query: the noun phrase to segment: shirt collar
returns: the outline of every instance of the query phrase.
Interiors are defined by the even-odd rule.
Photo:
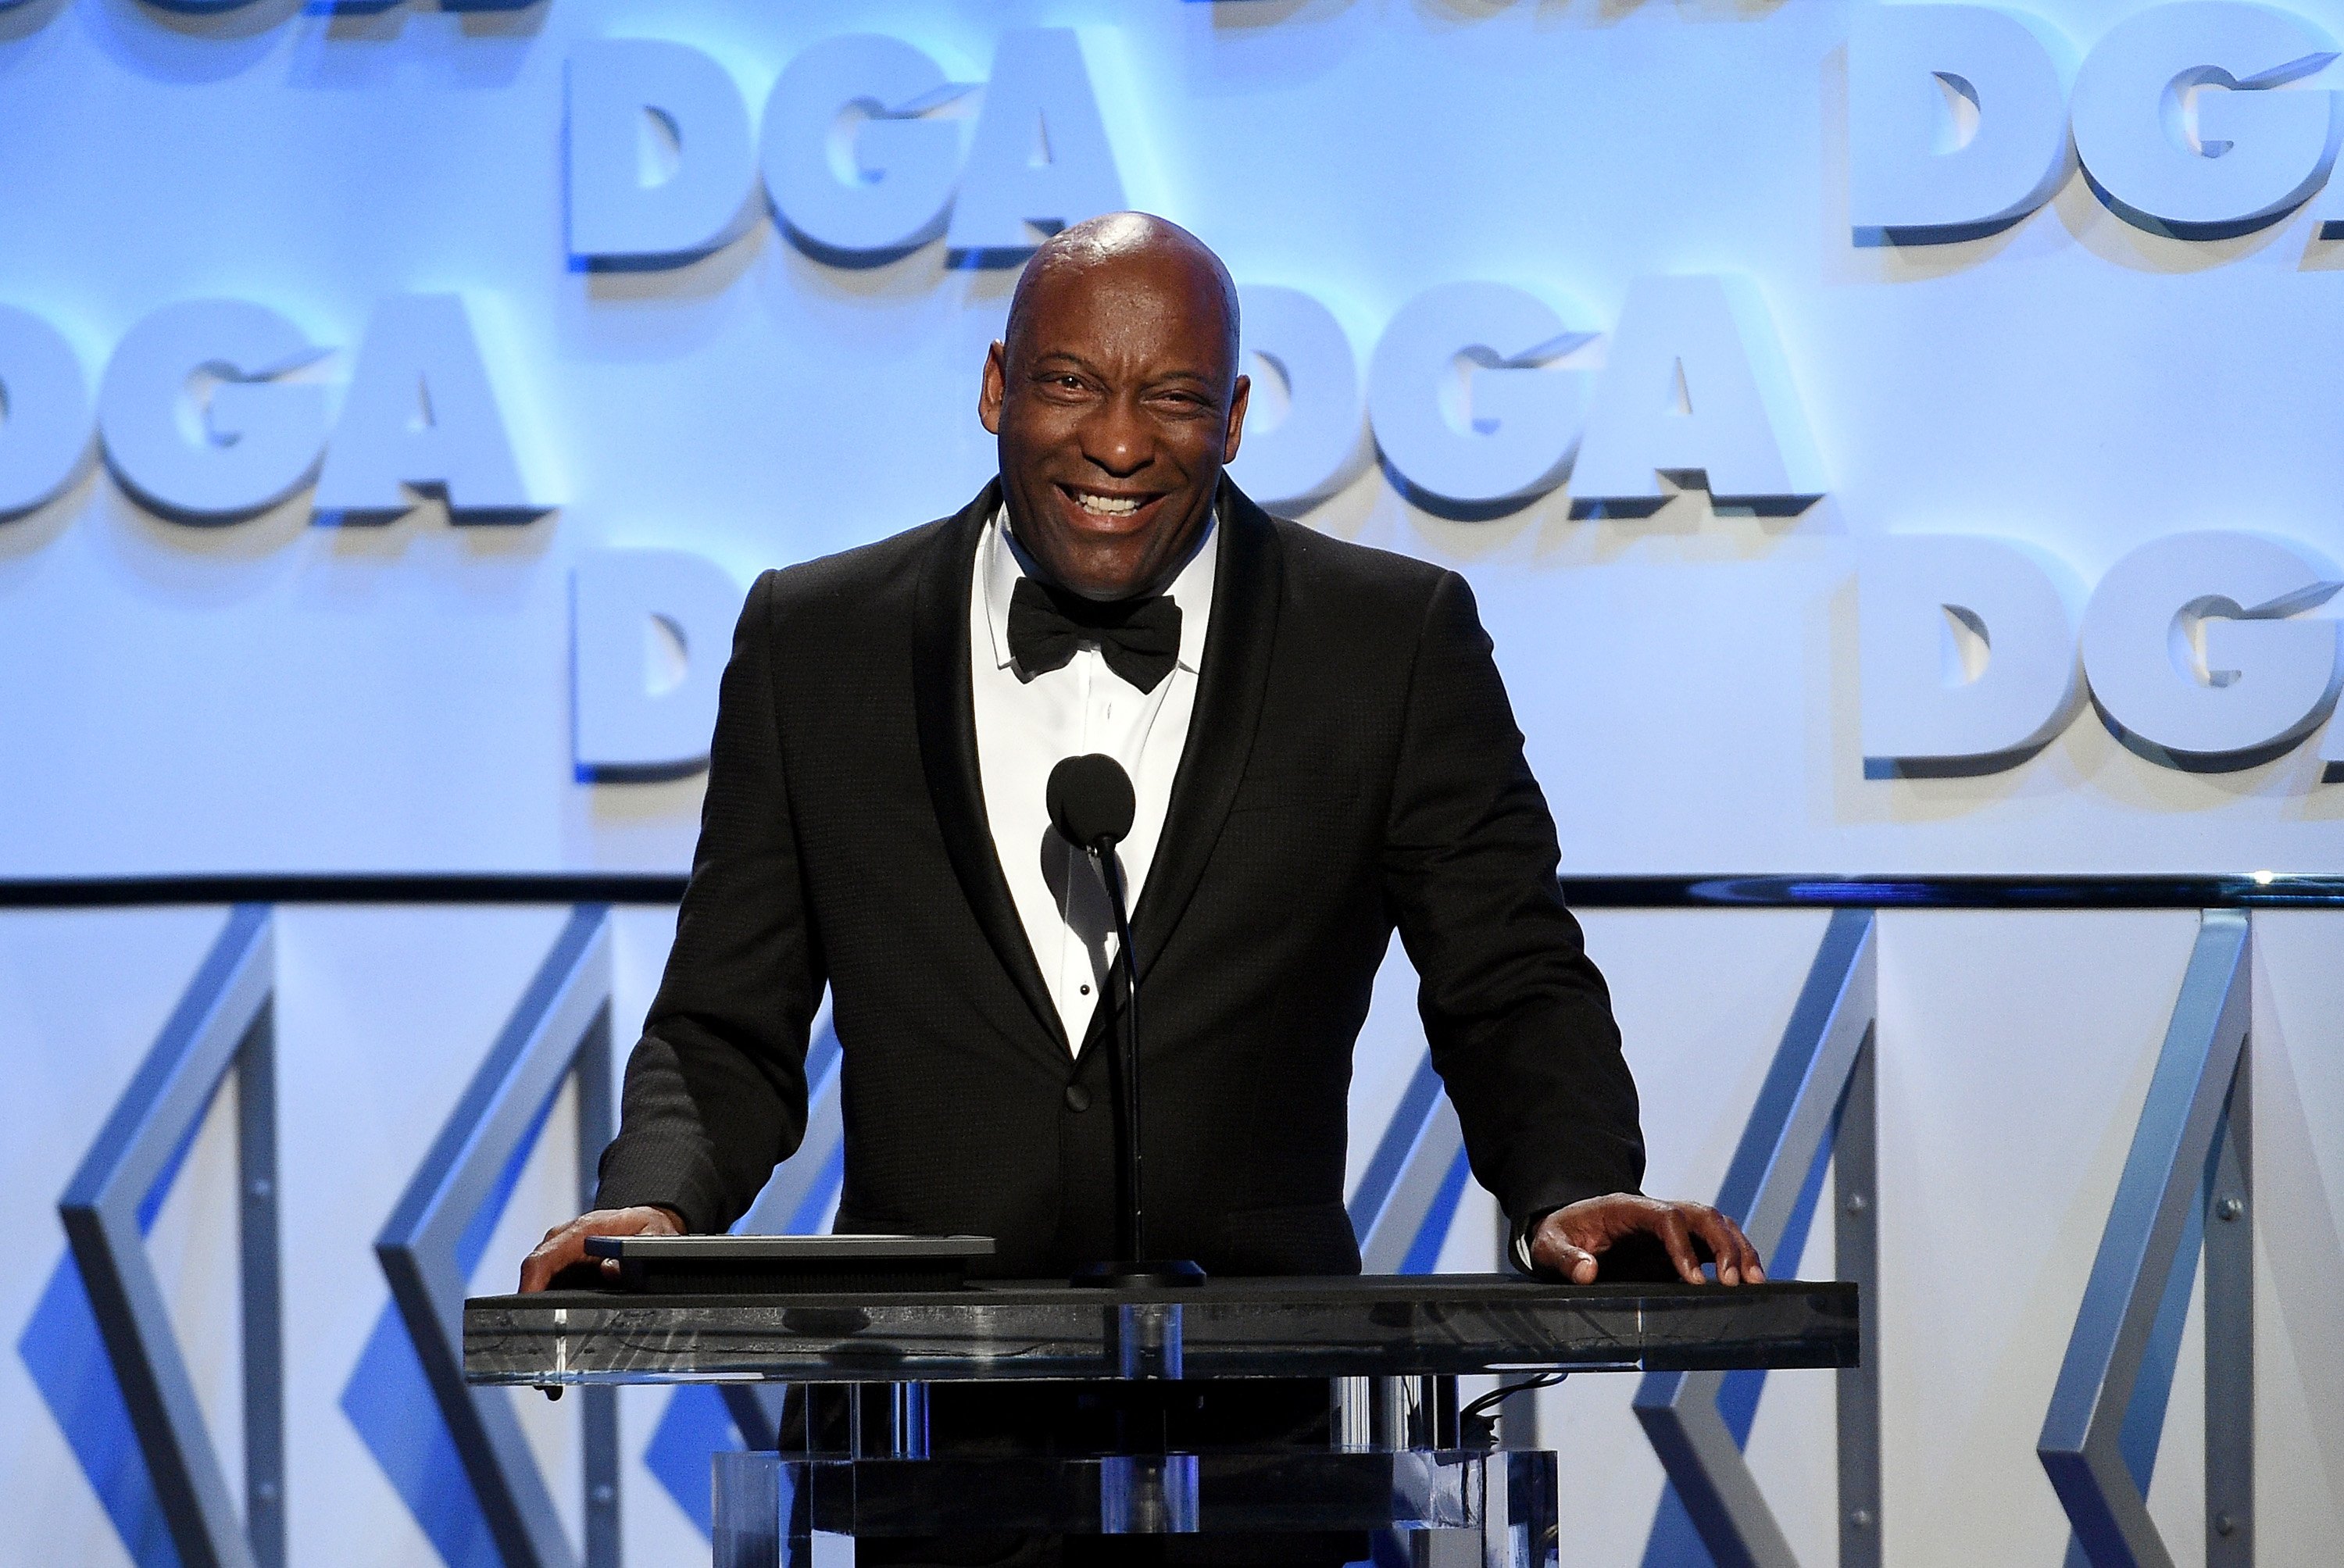
[[[1010,602],[1018,581],[1034,574],[1031,560],[1008,526],[1005,505],[997,510],[980,542],[976,565],[984,585],[984,602],[996,669],[1014,665],[1007,629]],[[1200,670],[1214,594],[1219,528],[1218,504],[1207,515],[1205,531],[1163,594],[1182,609],[1178,666],[1194,674]]]

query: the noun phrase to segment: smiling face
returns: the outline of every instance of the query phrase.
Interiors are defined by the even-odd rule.
[[[1004,340],[991,345],[985,370],[979,416],[997,439],[1005,499],[1015,536],[1055,582],[1087,598],[1107,602],[1161,590],[1207,523],[1223,465],[1237,455],[1249,382],[1236,373],[1236,309],[1226,274],[1202,244],[1174,226],[1139,215],[1121,214],[1066,229],[1038,250],[1017,290]]]

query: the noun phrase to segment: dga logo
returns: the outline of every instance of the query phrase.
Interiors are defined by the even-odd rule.
[[[314,509],[323,521],[386,522],[411,510],[422,493],[441,497],[459,521],[521,521],[546,512],[552,504],[524,481],[465,306],[455,295],[400,295],[380,301],[361,338],[335,418],[317,364],[331,351],[280,312],[253,301],[200,298],[163,307],[135,324],[116,347],[99,385],[95,418],[107,465],[124,491],[162,517],[190,525],[244,521],[314,484]],[[27,312],[0,304],[0,394],[8,418],[0,427],[0,521],[53,500],[78,472],[89,445],[92,413],[79,357],[55,328]]]
[[[2079,162],[2096,194],[2118,216],[2146,231],[2186,239],[2220,238],[2253,231],[2291,214],[2327,184],[2344,127],[2336,93],[2309,83],[2336,58],[2336,46],[2313,25],[2280,10],[2228,0],[2190,0],[2143,10],[2115,25],[2077,63],[2072,44],[2036,18],[1975,5],[1868,5],[1857,11],[1848,46],[1849,221],[1858,242],[1932,243],[1981,237],[2019,221],[2052,198]],[[2324,235],[2344,227],[2344,207],[2331,198],[2321,210]]]
[[[2290,750],[2335,710],[2339,677],[2339,622],[2302,614],[2335,595],[2344,576],[2294,544],[2242,532],[2204,531],[2157,538],[2117,561],[2081,604],[2066,567],[2015,541],[1978,536],[1886,536],[1865,546],[1858,573],[1863,753],[1868,777],[2000,772],[2018,764],[2065,729],[2087,694],[2104,722],[2132,751],[2164,765],[2202,773],[2256,766]],[[2319,747],[2327,778],[2344,774],[2344,723],[2329,723]]]
[[[730,242],[769,208],[793,241],[817,259],[849,268],[884,264],[942,237],[956,258],[975,266],[1015,265],[1035,248],[1034,225],[1046,230],[1126,206],[1119,175],[1077,35],[1066,29],[1014,29],[1002,36],[986,82],[954,82],[930,55],[904,40],[872,34],[833,37],[799,53],[773,83],[756,128],[731,74],[719,60],[684,44],[661,40],[602,40],[575,46],[568,60],[568,235],[572,261],[585,267],[675,266]],[[646,116],[658,129],[652,180],[644,177]],[[972,117],[960,111],[981,86],[981,106]]]

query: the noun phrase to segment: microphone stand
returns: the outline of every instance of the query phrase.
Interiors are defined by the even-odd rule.
[[[1116,1030],[1126,1131],[1125,1175],[1129,1198],[1118,1217],[1118,1257],[1127,1259],[1146,1259],[1142,1173],[1141,1107],[1137,1080],[1137,1031],[1136,957],[1127,910],[1127,903],[1117,858],[1110,847],[1107,851],[1091,850],[1091,856],[1107,887],[1118,945],[1117,966],[1123,971],[1125,996]]]
[[[1137,966],[1126,890],[1112,840],[1103,840],[1086,847],[1108,893],[1118,948],[1116,964],[1124,977],[1123,1005],[1116,1031],[1125,1138],[1124,1170],[1127,1197],[1117,1216],[1117,1263],[1088,1266],[1074,1279],[1076,1285],[1103,1287],[1181,1287],[1200,1283],[1206,1275],[1195,1262],[1187,1260],[1147,1261],[1142,1179],[1141,1099],[1138,1079]]]

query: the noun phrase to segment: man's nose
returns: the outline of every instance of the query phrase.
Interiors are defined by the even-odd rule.
[[[1118,479],[1130,477],[1149,466],[1154,460],[1154,432],[1134,399],[1118,397],[1107,399],[1081,430],[1083,456],[1108,474]]]

